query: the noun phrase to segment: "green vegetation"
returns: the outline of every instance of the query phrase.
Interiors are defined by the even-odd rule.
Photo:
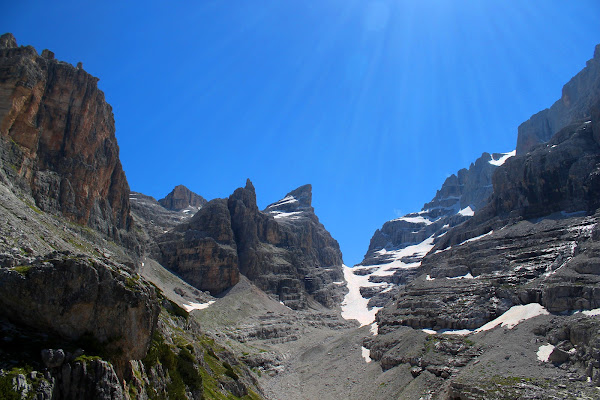
[[[163,303],[165,307],[165,308],[168,313],[177,317],[184,317],[187,321],[189,317],[189,313],[186,310],[181,307],[176,303],[166,298],[163,298],[167,301]]]
[[[35,395],[35,391],[44,378],[37,377],[32,379],[31,376],[32,369],[29,365],[25,365],[25,367],[16,367],[7,372],[4,376],[0,376],[0,400],[17,400],[28,399],[26,400],[34,399]],[[15,390],[13,386],[13,379],[19,375],[23,375],[26,379],[27,382],[32,388],[24,398],[22,393]]]
[[[150,348],[146,357],[142,361],[147,371],[153,367],[160,363],[165,371],[169,374],[171,380],[167,385],[167,389],[170,399],[185,399],[186,386],[194,391],[202,388],[202,377],[196,367],[197,361],[193,355],[187,347],[178,347],[179,351],[177,354],[169,344],[167,344],[161,334],[155,331],[152,340]]]
[[[36,213],[41,215],[42,213],[43,215],[43,211],[41,210],[35,205],[29,201],[24,199],[21,200],[32,210]]]
[[[79,356],[74,359],[74,362],[81,362],[85,364],[87,364],[93,361],[98,360],[102,361],[103,360],[102,357],[98,356],[92,356],[84,354]]]
[[[24,265],[20,266],[16,266],[11,269],[23,276],[27,276],[32,267],[31,265]]]

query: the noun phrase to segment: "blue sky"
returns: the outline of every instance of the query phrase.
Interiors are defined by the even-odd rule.
[[[99,85],[114,110],[121,158],[131,189],[160,198],[180,183],[209,199],[228,196],[249,177],[254,183],[261,209],[304,183],[313,184],[313,206],[324,225],[340,243],[347,265],[360,262],[374,231],[387,220],[418,210],[434,196],[446,177],[474,161],[483,152],[506,152],[515,148],[518,125],[559,98],[563,84],[585,66],[600,38],[600,1],[529,1],[273,0],[245,1],[241,0],[88,2],[26,0],[5,5],[0,20],[2,31],[14,33],[19,44],[54,50],[57,58],[74,64],[81,60],[85,70],[100,78]]]

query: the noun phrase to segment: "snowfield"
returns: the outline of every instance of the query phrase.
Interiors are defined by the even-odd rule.
[[[504,164],[509,158],[515,156],[516,154],[516,150],[513,150],[513,151],[506,153],[502,153],[502,157],[501,157],[497,160],[493,159],[493,156],[489,163],[498,167]]]
[[[375,315],[380,308],[378,307],[368,308],[368,299],[363,298],[360,292],[360,287],[377,286],[383,286],[380,284],[376,284],[368,281],[369,275],[360,276],[353,273],[353,268],[343,265],[343,270],[345,279],[348,285],[349,292],[346,295],[342,304],[342,317],[345,319],[355,319],[363,326],[373,323],[375,319]]]
[[[183,304],[182,306],[187,312],[191,312],[193,310],[200,310],[208,308],[209,306],[215,302],[216,301],[210,301],[206,303],[196,303],[190,302],[187,304]]]
[[[532,304],[514,306],[497,318],[487,323],[474,331],[479,332],[486,331],[494,328],[499,325],[511,329],[515,327],[519,323],[525,320],[541,315],[549,315],[549,312],[541,305],[537,303],[530,303]]]

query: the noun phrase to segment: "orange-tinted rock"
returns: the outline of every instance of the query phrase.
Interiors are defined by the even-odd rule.
[[[115,125],[111,106],[105,101],[104,94],[97,86],[97,79],[86,72],[67,63],[55,60],[51,52],[45,50],[41,57],[32,46],[16,47],[16,42],[11,34],[4,34],[0,40],[0,135],[17,144],[18,162],[15,166],[19,175],[30,189],[38,207],[45,211],[59,213],[77,223],[90,226],[116,239],[121,237],[120,230],[129,231],[132,221],[129,212],[129,187],[119,159],[119,150],[115,136]]]

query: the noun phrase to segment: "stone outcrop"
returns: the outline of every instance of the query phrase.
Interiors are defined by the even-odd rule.
[[[237,283],[240,273],[246,276],[262,289],[278,296],[281,301],[294,308],[306,308],[312,299],[328,307],[333,307],[341,302],[343,289],[339,283],[343,280],[341,252],[337,243],[319,222],[311,205],[311,186],[306,185],[291,192],[282,200],[267,207],[264,212],[258,209],[255,190],[249,179],[245,187],[239,188],[226,200],[219,199],[209,202],[189,221],[178,226],[158,239],[160,251],[158,258],[189,283],[202,290],[207,290],[214,294],[221,292]]]
[[[517,154],[524,154],[530,151],[538,144],[547,142],[550,138],[564,127],[572,123],[590,120],[592,112],[600,107],[600,45],[597,45],[592,59],[587,62],[586,67],[575,76],[563,87],[561,98],[550,107],[534,115],[527,121],[520,125],[518,129]]]
[[[157,319],[158,307],[154,290],[137,275],[120,266],[107,264],[84,256],[76,257],[58,253],[35,259],[31,264],[0,268],[0,311],[1,315],[16,323],[60,336],[68,340],[74,341],[88,335],[103,346],[110,354],[117,354],[116,361],[123,361],[143,358],[146,354]]]
[[[173,271],[188,283],[201,290],[209,291],[213,294],[217,294],[236,284],[239,280],[238,251],[231,224],[231,218],[226,199],[216,199],[209,202],[188,221],[179,225],[158,239],[159,254],[157,256],[161,263]]]
[[[32,46],[18,47],[12,34],[4,34],[0,42],[0,134],[4,139],[4,154],[10,153],[10,161],[3,157],[2,168],[16,170],[23,189],[31,193],[38,207],[44,211],[61,214],[79,224],[86,225],[130,246],[136,246],[126,238],[122,238],[131,228],[132,221],[129,211],[129,187],[119,159],[119,150],[115,136],[114,118],[111,107],[106,103],[103,92],[97,88],[97,79],[78,67],[56,60],[50,51],[44,51],[41,57]]]
[[[159,204],[168,210],[177,211],[181,211],[188,207],[190,207],[196,210],[203,206],[208,202],[203,197],[193,192],[183,185],[178,185],[164,198],[158,201]]]
[[[580,211],[594,212],[600,204],[598,197],[600,186],[600,177],[597,170],[600,165],[600,143],[595,140],[591,120],[586,122],[570,125],[564,128],[551,138],[546,145],[539,146],[527,154],[508,161],[505,167],[494,175],[494,195],[492,199],[495,215],[508,215],[517,213],[524,218],[535,218],[562,211],[569,213]]]

